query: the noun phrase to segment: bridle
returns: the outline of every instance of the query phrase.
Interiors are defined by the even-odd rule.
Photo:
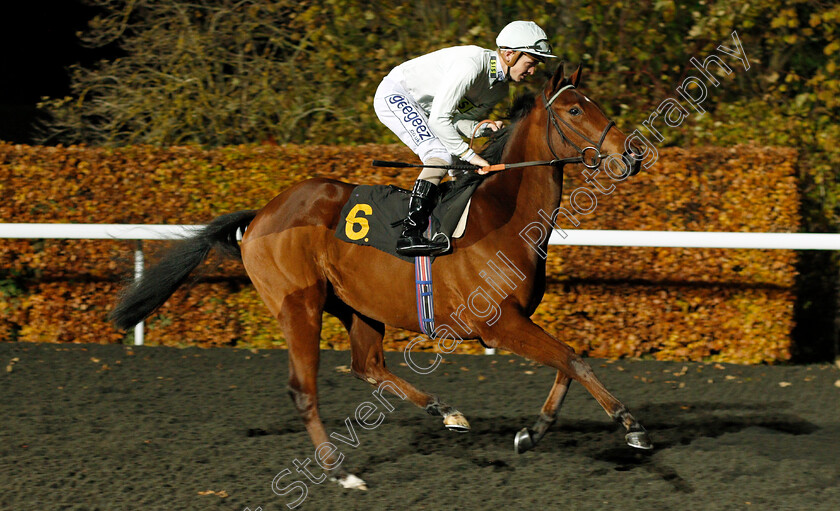
[[[567,90],[576,88],[571,83],[559,89],[548,99],[544,90],[542,92],[545,108],[548,113],[546,132],[546,143],[554,158],[552,164],[579,163],[590,169],[596,169],[604,157],[608,156],[601,153],[601,147],[609,131],[616,123],[612,120],[606,125],[597,143],[582,133],[561,117],[557,113],[551,106],[560,94]],[[550,128],[552,125],[563,141],[569,144],[580,154],[576,157],[563,159],[559,158],[552,145]],[[558,121],[563,124],[590,145],[582,148],[577,145],[565,134]],[[587,162],[586,155],[587,151],[595,151],[591,163]]]
[[[602,154],[601,149],[608,132],[616,124],[611,119],[603,130],[597,142],[586,136],[569,123],[559,116],[551,106],[562,92],[576,87],[570,83],[562,87],[549,98],[548,98],[544,89],[542,93],[545,108],[547,112],[546,143],[554,159],[549,161],[535,161],[516,163],[492,165],[486,168],[490,171],[498,171],[521,167],[542,166],[553,166],[560,167],[570,163],[574,164],[579,163],[590,169],[598,168],[603,158],[610,156]],[[551,141],[551,125],[564,141],[572,146],[579,154],[577,157],[560,158],[554,148]],[[590,145],[581,148],[570,139],[559,125],[560,122]],[[586,156],[588,151],[595,151],[592,160],[588,162]],[[485,122],[492,121],[482,121],[479,126]]]

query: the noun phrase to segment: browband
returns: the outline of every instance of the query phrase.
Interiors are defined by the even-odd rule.
[[[553,102],[560,94],[566,90],[571,88],[575,88],[573,84],[568,84],[556,92],[547,102],[545,106],[547,108],[549,108]]]

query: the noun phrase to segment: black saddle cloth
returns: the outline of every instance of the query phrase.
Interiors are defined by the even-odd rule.
[[[395,252],[396,243],[402,231],[402,222],[407,214],[410,191],[391,185],[358,185],[351,193],[350,198],[342,209],[341,217],[334,236],[343,241],[360,245],[371,246],[402,259],[414,263],[414,257],[401,256]],[[475,175],[468,175],[442,184],[439,189],[439,198],[432,213],[432,233],[442,233],[450,238],[473,192],[483,180],[483,176]]]

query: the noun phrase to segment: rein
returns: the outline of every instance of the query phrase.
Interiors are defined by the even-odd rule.
[[[552,166],[570,163],[582,163],[582,158],[580,156],[569,158],[548,160],[544,161],[534,161],[514,163],[489,165],[484,167],[473,165],[432,165],[416,164],[394,161],[372,160],[372,166],[378,167],[401,168],[436,168],[454,170],[484,170],[488,172],[494,172],[509,169],[533,166]]]

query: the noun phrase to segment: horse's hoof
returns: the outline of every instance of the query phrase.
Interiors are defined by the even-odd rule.
[[[458,413],[454,413],[444,417],[443,421],[446,428],[450,430],[462,433],[466,433],[470,431],[470,427],[469,423],[465,417],[459,411]]]
[[[535,444],[528,428],[524,428],[515,435],[514,444],[516,454],[521,454],[533,448]]]
[[[628,445],[638,449],[649,450],[655,447],[648,436],[646,431],[642,430],[640,431],[633,431],[629,432],[625,435],[625,439]]]
[[[361,479],[354,475],[350,474],[347,474],[337,478],[332,478],[332,480],[337,482],[344,488],[349,489],[353,489],[365,491],[368,489],[365,482]]]

